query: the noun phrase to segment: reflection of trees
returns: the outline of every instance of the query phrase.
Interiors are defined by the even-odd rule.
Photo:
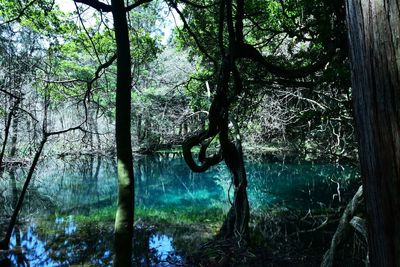
[[[332,164],[301,162],[292,160],[288,162],[276,160],[267,162],[254,159],[245,163],[249,166],[248,174],[252,184],[249,188],[250,200],[253,208],[269,207],[273,205],[283,205],[284,208],[289,206],[293,208],[307,209],[336,207],[340,204],[337,197],[338,191],[342,194],[342,201],[350,197],[346,195],[348,187],[353,187],[352,181],[356,174],[353,169]],[[156,205],[163,207],[169,205],[178,207],[187,204],[192,206],[201,205],[209,206],[216,205],[224,207],[228,202],[227,197],[231,181],[225,179],[227,169],[222,167],[214,168],[205,173],[192,173],[185,165],[180,155],[166,154],[156,154],[138,158],[136,170],[137,184],[137,205],[149,207]]]
[[[109,159],[98,157],[86,157],[78,159],[66,161],[58,160],[44,160],[38,167],[38,173],[43,174],[33,178],[32,183],[28,189],[24,206],[22,216],[37,213],[42,215],[55,213],[54,211],[60,212],[87,213],[94,209],[113,205],[116,198],[116,173],[114,161]],[[12,183],[11,175],[15,176],[15,180],[17,191],[25,176],[24,169],[20,168],[15,168],[12,174],[8,172],[3,175],[5,178],[0,180],[0,205],[5,208],[0,211],[0,223],[2,217],[7,218],[12,210]]]
[[[72,222],[68,220],[59,220],[55,222],[47,222],[39,228],[29,227],[22,229],[21,243],[24,250],[26,259],[30,262],[32,266],[66,266],[80,264],[88,264],[91,266],[107,266],[111,265],[112,253],[110,250],[113,233],[110,229],[102,227],[97,227],[93,224],[81,224],[77,226]]]
[[[46,173],[47,175],[40,178],[41,192],[52,197],[60,212],[84,213],[88,214],[93,209],[113,205],[116,198],[116,172],[114,160],[96,156],[89,156],[66,161],[54,160],[46,162],[42,168],[41,173]]]
[[[17,236],[13,234],[13,242],[19,243],[25,253],[20,259],[27,260],[33,266],[68,266],[72,265],[95,266],[110,266],[112,263],[112,257],[114,253],[112,249],[113,232],[111,223],[93,223],[91,222],[79,223],[67,218],[59,218],[54,221],[46,221],[38,227],[21,227],[21,231]],[[134,248],[134,266],[154,266],[161,261],[158,249],[150,247],[150,238],[156,234],[154,229],[140,226],[135,229]],[[17,265],[18,259],[15,255],[10,258],[14,264]],[[19,266],[28,266],[21,263]]]
[[[46,175],[36,177],[27,195],[28,200],[24,208],[24,212],[29,214],[40,210],[46,213],[54,211],[56,207],[59,212],[88,214],[95,209],[112,206],[116,197],[116,173],[114,160],[95,156],[91,156],[68,161],[54,160],[47,160],[41,163],[39,172]],[[324,207],[334,206],[339,202],[336,196],[332,201],[332,196],[337,193],[338,183],[340,187],[339,192],[343,193],[355,174],[349,169],[345,169],[329,164],[316,164],[300,162],[286,162],[275,161],[267,163],[255,160],[246,163],[249,167],[249,178],[252,182],[249,193],[253,207],[284,203],[298,208],[319,207],[318,202],[323,203]],[[203,174],[192,173],[187,167],[179,154],[165,153],[138,157],[136,165],[137,188],[137,206],[160,207],[170,205],[200,205],[207,206],[227,204],[227,192],[230,184],[218,178],[225,175],[226,168],[214,168]],[[6,210],[10,210],[12,201],[9,180],[9,172],[6,179],[0,181],[5,189],[0,196],[0,202],[4,208],[1,216],[6,216]],[[20,179],[25,176],[20,168],[15,170],[17,189]]]
[[[21,237],[20,232],[19,225],[18,221],[17,221],[14,228],[14,232],[16,241],[15,247],[17,248],[15,255],[16,257],[16,261],[18,266],[26,266],[24,257],[22,253],[21,244]],[[11,168],[9,174],[10,172],[10,180],[12,191],[12,204],[14,210],[17,206],[19,195],[16,184],[15,172],[15,168]]]
[[[191,172],[179,154],[169,153],[160,153],[138,158],[136,169],[137,184],[136,188],[137,192],[137,205],[149,207],[158,206],[159,208],[168,207],[192,206],[199,205],[205,206],[210,205],[214,201],[219,199],[220,191],[213,178],[213,173],[209,172],[202,174],[195,174]]]
[[[5,204],[1,206],[4,207],[1,211],[0,217],[2,216],[9,217],[13,210],[18,199],[20,192],[20,186],[23,181],[25,177],[25,170],[16,168],[11,168],[4,174],[4,180],[0,180],[0,188],[2,188],[2,191],[0,191],[0,203],[2,202]],[[28,217],[34,213],[38,213],[45,210],[48,212],[54,211],[54,206],[53,199],[49,196],[40,192],[40,184],[36,184],[32,183],[26,194],[26,201],[22,209],[21,217]]]
[[[344,203],[339,203],[338,198],[334,195],[346,193],[346,188],[352,185],[356,172],[353,168],[337,166],[332,164],[315,164],[307,162],[294,162],[288,163],[278,162],[262,163],[253,161],[248,163],[251,170],[248,178],[253,181],[250,187],[251,199],[256,201],[255,205],[263,206],[274,204],[281,204],[302,210],[303,209],[310,209],[321,207],[333,207]]]

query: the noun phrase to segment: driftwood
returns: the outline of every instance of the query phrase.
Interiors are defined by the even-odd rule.
[[[352,199],[348,204],[346,208],[343,213],[336,231],[331,241],[330,247],[324,255],[321,265],[321,267],[330,267],[335,266],[335,259],[336,251],[339,249],[351,232],[353,228],[359,232],[360,232],[365,238],[367,234],[364,220],[359,217],[355,216],[357,211],[359,210],[362,205],[363,201],[363,189],[361,185]]]

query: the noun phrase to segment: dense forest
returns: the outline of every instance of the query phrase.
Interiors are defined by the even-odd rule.
[[[197,0],[0,0],[0,214],[0,266],[374,266],[383,267],[400,266],[400,0]]]

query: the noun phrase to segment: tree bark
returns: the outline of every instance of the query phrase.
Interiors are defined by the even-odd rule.
[[[400,106],[400,5],[399,0],[347,0],[346,2],[350,49],[354,108],[359,145],[359,152],[367,212],[368,217],[370,257],[371,266],[400,266]]]
[[[112,0],[111,2],[115,33],[115,37],[117,49],[117,77],[116,100],[116,138],[118,166],[118,199],[115,223],[115,251],[114,266],[131,266],[134,213],[134,188],[133,161],[131,143],[131,67],[130,46],[127,22],[125,8],[123,0]]]

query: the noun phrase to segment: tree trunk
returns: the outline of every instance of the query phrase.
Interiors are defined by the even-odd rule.
[[[12,132],[11,143],[10,158],[14,158],[16,155],[17,149],[17,145],[18,131],[19,119],[16,111],[14,111],[14,117],[12,123]]]
[[[0,170],[2,170],[3,161],[6,147],[10,130],[11,124],[11,122],[18,106],[20,102],[20,99],[17,99],[14,103],[7,118],[4,132],[5,132],[1,150],[0,153]]]
[[[29,185],[32,178],[43,149],[44,146],[47,141],[47,136],[44,136],[37,151],[36,152],[32,163],[25,181],[21,192],[17,202],[16,204],[8,226],[5,238],[0,243],[0,249],[8,250],[6,249],[8,249],[12,233],[12,232],[17,221],[18,215],[22,207],[23,201]]]
[[[240,133],[239,127],[232,116],[231,120],[234,130],[235,144],[229,140],[228,133],[228,129],[227,125],[222,130],[220,134],[221,145],[226,165],[233,175],[232,179],[234,187],[234,192],[233,203],[221,228],[219,233],[220,237],[229,238],[235,237],[239,240],[247,240],[249,237],[249,227],[248,225],[250,217],[250,210],[247,193],[247,177],[245,169]]]
[[[371,266],[400,266],[400,124],[400,17],[399,0],[346,0],[352,74],[353,98],[359,145],[359,152],[367,212],[368,217],[370,257]]]
[[[115,36],[117,48],[117,77],[116,100],[116,137],[118,168],[118,199],[115,223],[115,251],[114,266],[131,266],[134,211],[134,187],[133,164],[131,141],[131,70],[130,47],[127,21],[125,8],[123,0],[112,0],[111,3],[114,22]]]

